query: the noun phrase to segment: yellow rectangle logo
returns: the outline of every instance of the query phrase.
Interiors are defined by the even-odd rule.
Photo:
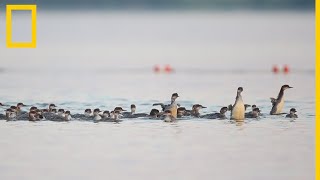
[[[6,8],[6,40],[7,48],[35,48],[36,46],[36,13],[37,5],[7,5]],[[12,42],[12,11],[15,10],[30,10],[31,12],[31,16],[32,22],[31,20],[32,26],[32,35],[31,42]]]

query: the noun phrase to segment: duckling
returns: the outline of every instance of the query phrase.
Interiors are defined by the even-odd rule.
[[[30,110],[28,111],[34,111],[38,108],[34,106],[30,107]]]
[[[102,111],[98,108],[96,108],[95,110],[94,108],[93,115],[93,119],[96,121],[98,121],[102,119],[101,115],[99,113]]]
[[[121,116],[121,112],[118,110],[114,110],[116,111],[111,111],[111,113],[108,112],[109,111],[105,111],[105,117],[104,117],[100,120],[97,121],[96,119],[95,122],[120,122],[123,120],[120,120]],[[108,115],[108,113],[110,114],[109,117],[107,117]]]
[[[90,109],[85,109],[84,116],[87,117],[91,117],[92,115],[92,110]]]
[[[8,111],[9,109],[7,109],[6,114],[7,120],[16,120],[17,114],[17,110],[16,106],[12,106],[10,107],[10,111]]]
[[[15,120],[16,118],[16,112],[14,111],[10,108],[5,111],[6,116],[6,120]]]
[[[179,107],[177,110],[177,118],[181,118],[187,115],[186,111],[187,113],[187,111],[185,107]]]
[[[298,115],[295,113],[297,112],[295,108],[291,108],[289,114],[286,115],[286,118],[298,118]]]
[[[59,109],[57,114],[52,114],[55,116],[50,120],[55,121],[61,122],[68,121],[72,120],[71,112],[67,110],[66,112],[64,109]]]
[[[136,106],[135,104],[131,104],[130,108],[131,110],[131,112],[123,112],[122,115],[123,118],[134,118],[145,117],[149,115],[145,113],[136,113]]]
[[[38,120],[36,111],[33,110],[28,113],[28,117],[29,121],[37,121]]]
[[[208,107],[205,107],[199,104],[196,104],[192,106],[191,115],[191,116],[195,117],[200,118],[200,110]]]
[[[228,111],[228,107],[223,107],[221,108],[219,113],[208,114],[201,116],[201,118],[212,119],[221,119],[219,120],[227,119],[226,115],[224,114]]]
[[[159,117],[160,111],[157,109],[152,109],[150,112],[149,116],[147,116],[151,119],[158,119]]]
[[[105,119],[110,119],[110,112],[108,111],[104,111],[102,115],[102,118]]]
[[[78,114],[78,113],[73,115],[74,120],[75,119],[82,120],[89,120],[93,118],[91,109],[85,109],[84,114]]]
[[[66,117],[65,116],[65,110],[63,109],[59,109],[57,115],[62,118]]]
[[[18,115],[22,113],[28,113],[23,111],[22,112],[22,107],[27,106],[22,103],[18,103],[16,107],[17,107],[16,110],[17,108],[17,113]]]
[[[260,109],[258,108],[254,108],[250,113],[246,113],[245,116],[247,118],[258,118],[260,113]]]
[[[121,116],[119,115],[121,115],[121,111],[117,110],[116,109],[113,113],[113,115],[112,120],[117,121],[119,121]]]
[[[48,111],[50,112],[54,111],[52,110],[55,109],[57,106],[54,104],[49,104],[49,106]]]
[[[33,106],[31,107],[30,107],[29,111],[27,114],[27,116],[24,115],[20,115],[19,118],[21,119],[25,119],[27,117],[27,119],[29,119],[29,112],[30,112],[33,111],[37,112],[35,111],[39,109],[38,108],[34,106]]]
[[[69,111],[65,111],[64,118],[65,121],[69,121],[72,120],[71,112]]]
[[[37,109],[38,110],[33,110],[29,111],[28,116],[28,120],[31,121],[39,121],[44,119],[44,118],[39,112],[41,111]]]

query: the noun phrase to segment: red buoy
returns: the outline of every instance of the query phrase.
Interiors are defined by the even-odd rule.
[[[290,70],[288,65],[284,65],[283,70],[283,71],[285,74],[289,73]]]
[[[170,65],[166,65],[164,69],[165,72],[170,73],[172,72],[172,67]]]
[[[279,72],[279,69],[277,65],[274,65],[272,69],[272,72],[276,74]]]

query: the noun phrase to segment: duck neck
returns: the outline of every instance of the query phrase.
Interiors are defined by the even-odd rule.
[[[238,100],[242,100],[241,92],[237,92],[236,101]]]
[[[277,100],[281,100],[282,99],[284,94],[284,90],[282,89],[281,89],[278,95]]]

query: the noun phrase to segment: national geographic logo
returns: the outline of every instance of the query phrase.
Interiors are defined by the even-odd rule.
[[[6,40],[7,48],[36,48],[36,17],[37,5],[7,5],[6,8]],[[31,24],[32,22],[31,29],[32,27],[31,34],[31,42],[12,42],[12,11],[31,11]]]

